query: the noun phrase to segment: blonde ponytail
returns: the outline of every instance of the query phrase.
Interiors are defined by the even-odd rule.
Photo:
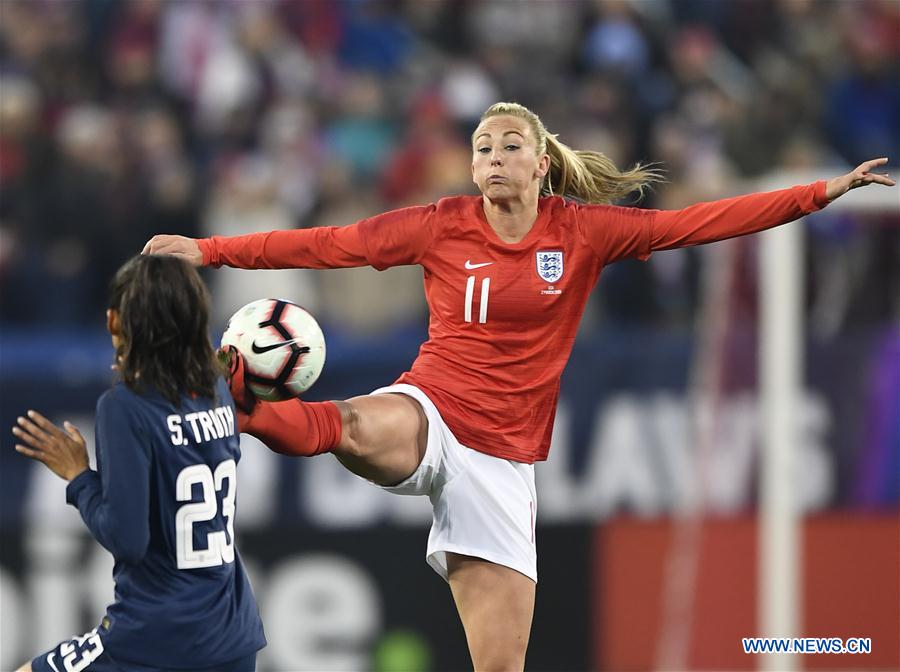
[[[482,115],[481,121],[494,116],[509,115],[521,118],[528,122],[535,136],[538,155],[546,153],[550,156],[551,166],[541,186],[541,195],[558,195],[575,199],[585,203],[608,204],[635,192],[641,197],[648,186],[663,179],[660,171],[652,166],[637,164],[628,171],[620,171],[609,158],[600,152],[574,150],[558,140],[556,135],[548,133],[539,117],[527,108],[517,103],[500,102],[493,105]]]

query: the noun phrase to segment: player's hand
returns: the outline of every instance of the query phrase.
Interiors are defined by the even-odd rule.
[[[888,174],[873,173],[872,170],[887,163],[888,158],[879,158],[864,162],[851,172],[827,181],[825,195],[829,200],[833,200],[844,194],[849,190],[871,184],[879,184],[887,186],[896,186],[896,181],[889,178]]]
[[[65,432],[37,412],[29,409],[27,417],[17,417],[17,426],[12,429],[13,434],[24,443],[14,446],[19,453],[42,462],[56,474],[65,480],[70,481],[89,468],[88,455],[85,440],[75,426],[68,422],[64,423]]]
[[[201,266],[203,262],[203,257],[197,240],[183,236],[167,234],[159,234],[154,236],[147,242],[142,250],[141,254],[166,255],[180,258],[195,266]]]

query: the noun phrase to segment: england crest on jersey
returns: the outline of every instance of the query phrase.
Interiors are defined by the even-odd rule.
[[[563,251],[537,251],[536,256],[537,272],[542,279],[549,283],[555,283],[563,276]]]

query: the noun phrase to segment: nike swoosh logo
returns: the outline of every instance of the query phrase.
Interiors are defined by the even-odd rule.
[[[55,671],[53,672],[59,672],[58,669],[54,663],[55,658],[56,656],[54,652],[51,652],[47,657],[46,659],[51,668]]]
[[[464,265],[467,270],[472,270],[487,266],[492,264],[495,262],[487,262],[475,264],[472,264],[470,260],[467,260]]]
[[[297,342],[297,339],[279,342],[263,346],[258,346],[254,341],[251,345],[252,352],[256,354],[262,354],[278,348],[289,346]],[[300,348],[301,352],[309,352],[311,348],[307,347]]]

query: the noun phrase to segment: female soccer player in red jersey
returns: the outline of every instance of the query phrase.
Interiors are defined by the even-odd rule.
[[[177,255],[194,264],[246,268],[332,268],[371,265],[378,269],[407,264],[422,264],[430,315],[429,336],[412,367],[393,385],[347,401],[256,403],[240,419],[240,427],[280,453],[305,456],[331,451],[348,469],[395,493],[429,495],[435,512],[427,550],[427,561],[449,582],[476,670],[523,669],[531,625],[537,576],[534,534],[536,508],[533,463],[547,457],[560,380],[589,294],[605,264],[629,257],[648,258],[653,251],[701,244],[768,229],[817,210],[850,189],[874,183],[894,186],[889,177],[870,172],[888,159],[869,160],[847,175],[801,187],[698,204],[678,211],[656,211],[606,205],[656,179],[654,171],[640,167],[621,173],[601,153],[572,151],[547,132],[538,116],[518,104],[498,103],[486,111],[472,137],[472,176],[482,195],[445,198],[434,204],[381,214],[346,227],[287,231],[198,240],[168,235],[154,236],[143,253]],[[231,382],[236,396],[243,394],[239,369]]]

